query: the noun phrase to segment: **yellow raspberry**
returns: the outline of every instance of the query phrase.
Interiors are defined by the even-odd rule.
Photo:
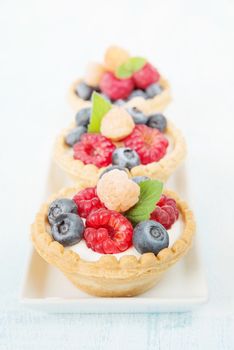
[[[102,135],[114,141],[118,141],[124,138],[130,134],[133,130],[135,125],[133,120],[131,116],[124,108],[115,106],[103,117],[101,124],[101,131]]]
[[[141,111],[146,115],[149,115],[151,113],[151,109],[149,108],[153,108],[149,105],[151,104],[146,103],[146,100],[142,97],[135,97],[126,103],[125,107],[135,107],[139,109]]]
[[[115,169],[104,174],[98,182],[97,185],[97,194],[100,199],[108,209],[113,210],[120,212],[124,212],[135,205],[138,202],[140,193],[140,187],[136,183],[129,179],[126,172]]]
[[[125,50],[117,46],[112,46],[108,48],[105,54],[104,61],[106,69],[113,72],[122,64],[127,61],[130,57],[129,53]]]
[[[105,70],[104,66],[98,63],[92,62],[87,65],[84,79],[85,83],[89,85],[90,86],[95,87],[99,86],[99,83],[103,74],[104,74]]]

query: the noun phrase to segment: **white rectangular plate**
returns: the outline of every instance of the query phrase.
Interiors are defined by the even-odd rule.
[[[149,291],[137,297],[129,298],[103,298],[93,297],[81,291],[71,284],[61,272],[54,267],[48,264],[38,255],[33,248],[30,252],[20,296],[21,303],[29,307],[47,312],[70,313],[128,313],[151,312],[159,312],[186,311],[194,309],[201,304],[206,302],[208,297],[207,285],[201,263],[201,258],[199,252],[198,242],[196,237],[193,247],[185,257],[167,271],[160,282],[153,288]],[[167,187],[174,189],[179,193],[182,198],[188,200],[187,177],[184,165],[174,174],[173,178],[167,183]],[[49,193],[52,189],[49,183],[53,183],[53,191],[56,190],[53,182],[48,178],[47,188]]]

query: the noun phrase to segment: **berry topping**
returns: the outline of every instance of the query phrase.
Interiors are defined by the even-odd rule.
[[[130,134],[134,128],[134,124],[133,120],[131,116],[124,108],[115,106],[117,107],[112,108],[106,113],[101,122],[101,133],[106,137],[114,141],[118,141],[124,138]]]
[[[132,150],[134,149],[124,147],[120,147],[115,150],[112,155],[112,164],[115,165],[116,165],[130,169],[140,164],[140,160],[139,156],[136,151]]]
[[[94,88],[98,86],[100,82],[101,78],[105,71],[105,70],[104,66],[98,63],[94,62],[90,63],[89,63],[86,68],[85,77],[84,79],[85,83]]]
[[[91,212],[105,207],[98,197],[96,191],[96,187],[89,187],[77,193],[73,198],[73,200],[76,204],[78,209],[77,210],[78,213],[81,217],[86,218]]]
[[[120,166],[114,165],[115,166],[110,166],[103,171],[100,176],[99,179],[106,173],[113,170],[117,170],[116,169],[121,171],[125,171],[127,174],[127,172],[126,168]]]
[[[94,90],[94,88],[90,86],[83,82],[81,82],[77,85],[76,90],[76,92],[79,97],[84,100],[89,100],[91,97],[92,93]]]
[[[108,166],[111,162],[112,154],[115,149],[115,147],[110,140],[99,134],[86,133],[81,136],[81,141],[77,143],[73,146],[74,154],[74,159],[80,160],[85,164],[93,164],[99,167],[103,167]]]
[[[150,219],[158,222],[162,225],[167,229],[170,229],[171,227],[178,218],[179,216],[179,211],[177,207],[176,202],[174,199],[167,197],[163,194],[160,200],[157,204],[155,209],[154,210],[151,214]]]
[[[148,119],[148,117],[144,115],[144,113],[140,111],[137,107],[130,107],[128,108],[127,109],[128,113],[131,115],[135,124],[146,124],[146,123]]]
[[[150,85],[153,83],[157,82],[159,80],[160,76],[158,72],[150,63],[146,63],[142,69],[138,71],[133,74],[133,79],[136,86],[141,89],[145,89]]]
[[[162,91],[162,90],[161,86],[157,83],[152,83],[154,84],[149,85],[146,90],[145,93],[146,91],[147,98],[151,98],[155,97],[155,96],[160,94]]]
[[[135,90],[129,95],[128,100],[130,100],[136,97],[143,97],[145,99],[147,98],[147,94],[142,90],[141,89],[137,89]]]
[[[154,115],[153,115],[149,117],[147,124],[149,127],[158,129],[159,131],[163,132],[166,128],[167,124],[167,120],[166,120],[165,116],[159,113]]]
[[[51,229],[52,234],[53,238],[64,246],[69,246],[73,245],[77,243],[83,238],[84,228],[84,224],[81,218],[76,214],[70,213],[66,213],[68,214],[62,214],[57,217],[52,226]]]
[[[86,222],[86,228],[84,234],[84,238],[88,247],[95,251],[99,253],[109,254],[113,254],[122,252],[129,248],[132,244],[132,239],[133,229],[131,224],[124,216],[119,213],[115,211],[104,209],[100,209],[88,215]]]
[[[83,126],[79,126],[69,132],[65,138],[65,140],[66,144],[72,147],[75,143],[79,141],[81,136],[82,135],[87,132],[87,128]]]
[[[134,182],[128,178],[128,174],[126,172],[122,171],[116,169],[108,172],[102,176],[99,180],[97,184],[97,194],[100,199],[108,209],[113,210],[120,212],[123,212],[134,206],[138,201],[140,193],[140,187]]]
[[[82,109],[78,111],[75,117],[77,126],[82,126],[87,127],[89,123],[91,114],[91,108],[82,108]]]
[[[63,199],[58,199],[52,202],[49,207],[48,212],[48,220],[50,224],[53,224],[57,217],[61,215],[62,214],[73,213],[77,214],[77,207],[74,201],[70,199],[65,198]]]
[[[107,95],[110,99],[114,100],[123,99],[127,98],[132,91],[134,86],[133,80],[131,78],[121,79],[116,78],[113,73],[109,72],[106,72],[102,77],[100,83],[100,87],[102,92]]]
[[[133,177],[132,180],[133,181],[138,184],[147,180],[150,180],[150,178],[146,176],[135,176],[137,177]]]
[[[110,46],[106,51],[104,59],[105,64],[105,68],[106,66],[107,70],[112,71],[114,72],[118,67],[129,59],[129,53],[125,50],[117,46]]]
[[[168,146],[168,141],[164,135],[159,131],[157,129],[153,129],[145,125],[136,125],[133,131],[124,141],[125,146],[135,150],[138,154],[140,158],[142,164],[147,164],[153,162],[159,161],[165,154]]]
[[[150,252],[154,253],[156,255],[163,249],[169,247],[169,237],[167,232],[165,228],[159,223],[151,220],[147,220],[139,223],[134,229],[133,238],[133,244],[137,251],[142,254]]]

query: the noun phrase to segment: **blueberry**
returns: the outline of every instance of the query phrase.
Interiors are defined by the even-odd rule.
[[[92,94],[94,90],[94,88],[90,86],[83,82],[82,82],[78,84],[76,88],[76,92],[79,97],[84,100],[88,100],[90,99]]]
[[[142,113],[144,112],[142,112],[136,107],[129,107],[131,108],[127,108],[128,113],[131,115],[135,124],[146,124],[148,119],[149,118]]]
[[[87,128],[83,126],[78,126],[80,127],[77,127],[68,133],[65,139],[66,144],[72,147],[73,145],[79,141],[80,141],[80,137],[85,133],[87,133]]]
[[[110,166],[105,169],[101,174],[99,177],[99,179],[106,173],[112,170],[116,169],[127,172],[126,169],[126,168],[120,166],[114,165],[115,166]]]
[[[75,244],[79,242],[83,237],[84,228],[84,224],[81,218],[76,214],[70,213],[65,213],[67,214],[62,214],[57,217],[52,226],[51,229],[52,234],[53,238],[64,246],[70,246]]]
[[[52,202],[49,207],[48,212],[48,220],[50,224],[53,224],[57,217],[61,215],[61,214],[70,213],[77,213],[77,207],[74,201],[70,199],[65,198],[63,199],[58,199]]]
[[[138,90],[135,90],[129,95],[128,100],[132,100],[130,99],[137,97],[142,97],[146,99],[147,98],[147,94],[145,93],[146,92],[140,89],[136,89]]]
[[[114,165],[118,165],[118,166],[130,169],[140,164],[140,159],[136,151],[135,151],[130,148],[120,147],[122,148],[118,148],[113,152],[112,157],[112,164]]]
[[[151,252],[156,255],[163,249],[169,247],[169,236],[165,228],[159,223],[152,220],[149,220],[138,223],[134,229],[133,236],[133,244],[136,250],[141,254]]]
[[[75,117],[77,126],[82,126],[87,127],[89,123],[91,114],[91,108],[89,107],[87,108],[83,108],[77,112],[76,116]]]
[[[145,91],[147,96],[147,98],[151,98],[155,97],[155,96],[160,94],[162,91],[162,89],[160,85],[156,83],[152,83],[154,84],[149,85]]]
[[[132,180],[133,181],[138,184],[147,180],[150,180],[150,178],[146,176],[135,176],[137,177],[133,177]]]
[[[148,120],[147,125],[152,128],[155,128],[162,132],[166,129],[167,124],[167,120],[166,120],[165,116],[159,113],[157,114],[151,115]]]
[[[122,106],[126,103],[125,102],[123,99],[119,99],[115,101],[114,104],[118,106]]]

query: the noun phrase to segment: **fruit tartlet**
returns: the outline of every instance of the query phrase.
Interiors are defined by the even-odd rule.
[[[84,77],[74,82],[71,87],[69,93],[69,99],[75,111],[83,107],[89,107],[93,91],[100,92],[108,100],[118,105],[126,105],[130,107],[136,107],[141,109],[144,113],[149,114],[155,112],[162,112],[171,100],[170,93],[169,83],[163,78],[155,67],[143,57],[131,57],[129,53],[125,50],[116,46],[110,46],[107,50],[104,56],[104,61],[102,64],[98,63],[92,63],[88,64]]]
[[[153,287],[168,268],[179,260],[190,248],[195,230],[195,224],[193,215],[186,203],[179,198],[176,193],[169,190],[162,191],[162,183],[157,180],[152,180],[146,177],[136,177],[130,178],[128,173],[123,170],[114,169],[103,173],[95,186],[86,188],[79,184],[72,188],[66,188],[50,198],[48,202],[43,204],[32,226],[32,240],[37,251],[46,261],[60,269],[74,285],[92,295],[113,297],[138,295]]]
[[[130,172],[132,176],[146,176],[164,181],[172,174],[184,158],[186,153],[186,148],[184,139],[180,131],[175,128],[172,123],[168,122],[164,115],[160,113],[156,113],[147,115],[136,107],[127,107],[113,105],[95,91],[92,96],[92,106],[83,108],[77,112],[74,123],[60,134],[56,141],[54,154],[54,158],[59,167],[74,180],[84,181],[86,185],[94,185],[99,177],[104,168],[117,167],[126,169]]]

